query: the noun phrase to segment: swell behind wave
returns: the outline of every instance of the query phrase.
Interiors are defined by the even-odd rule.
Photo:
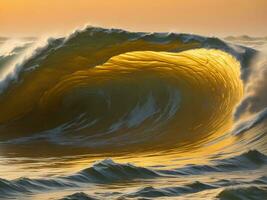
[[[109,159],[104,160],[96,163],[90,167],[80,171],[72,175],[50,178],[41,178],[37,179],[21,178],[13,180],[0,179],[0,196],[1,198],[19,195],[25,195],[38,193],[58,189],[93,187],[92,183],[96,183],[101,185],[110,184],[116,182],[124,182],[138,180],[160,179],[167,178],[172,179],[185,177],[199,174],[211,174],[241,171],[246,171],[258,169],[267,166],[267,156],[255,150],[253,150],[230,158],[217,160],[213,161],[215,165],[188,165],[184,167],[176,169],[169,169],[169,170],[138,167],[131,164],[123,164],[117,163]],[[256,194],[265,196],[266,188],[262,185],[266,184],[267,180],[265,176],[263,176],[249,182],[243,181],[219,179],[219,180],[213,182],[207,183],[196,181],[180,186],[174,187],[155,188],[149,186],[128,194],[118,194],[124,197],[153,197],[176,196],[185,195],[207,190],[233,186],[237,184],[242,185],[254,185],[258,184],[258,186],[252,186],[247,188],[231,189],[227,189],[221,192],[218,196],[223,199],[232,196],[245,196],[247,195],[252,197]],[[73,198],[79,196],[87,196],[83,193],[79,193],[65,198]],[[92,197],[99,198],[95,193]]]

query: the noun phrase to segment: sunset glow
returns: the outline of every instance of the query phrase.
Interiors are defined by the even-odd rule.
[[[141,31],[169,31],[193,33],[208,35],[238,35],[242,34],[267,36],[267,30],[266,22],[267,16],[267,0],[220,0],[216,1],[212,0],[118,0],[109,1],[105,0],[47,0],[43,1],[29,0],[0,0],[0,36],[11,35],[19,35],[26,36],[39,35],[47,33],[63,34],[83,25],[88,24],[105,27],[117,27],[130,30]]]

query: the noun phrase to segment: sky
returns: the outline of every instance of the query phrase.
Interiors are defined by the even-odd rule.
[[[245,35],[258,36],[267,36],[267,0],[0,0],[0,36],[37,36],[49,34],[56,35],[63,35],[73,31],[74,29],[83,27],[85,24],[113,28],[120,28],[133,31],[145,31],[174,32],[192,33],[211,36]]]

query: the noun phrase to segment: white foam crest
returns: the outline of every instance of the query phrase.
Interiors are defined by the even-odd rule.
[[[50,42],[54,40],[52,36],[43,36],[34,41],[34,43],[30,47],[25,49],[15,60],[8,64],[8,66],[4,66],[0,74],[0,93],[4,92],[3,91],[8,85],[11,80],[16,80],[19,73],[24,64],[30,59],[46,49]],[[29,41],[20,39],[9,39],[3,43],[0,47],[0,56],[7,56],[12,54],[15,48],[19,47],[23,47],[26,43],[27,42],[29,43]],[[68,40],[74,37],[78,34],[84,31],[89,27],[91,26],[88,25],[83,26],[85,27],[78,27],[73,31],[65,36],[64,37],[64,41],[56,48],[59,48],[63,46]],[[33,42],[32,39],[30,42]],[[38,66],[34,66],[34,68],[36,67]]]
[[[18,74],[21,69],[25,63],[27,61],[31,58],[33,57],[45,48],[46,48],[49,43],[49,41],[47,37],[45,37],[37,40],[33,45],[28,48],[24,50],[24,52],[19,55],[18,55],[17,59],[10,63],[1,70],[0,79],[0,92],[2,92],[7,86],[10,81],[13,80],[17,79]],[[15,45],[15,43],[17,44],[16,47],[12,46],[12,44],[10,48],[3,48],[3,50],[2,51],[6,53],[11,53],[12,51],[12,49],[16,48],[18,45],[18,43],[14,42]]]
[[[8,39],[5,41],[4,42],[0,47],[0,56],[7,57],[5,56],[10,56],[14,54],[14,50],[17,48],[23,47],[27,44],[29,44],[29,41],[20,39],[15,39],[11,38],[13,39]]]
[[[267,88],[267,52],[261,52],[256,58],[250,68],[250,76],[245,86],[245,95],[237,109],[235,113],[235,119],[240,121],[245,119],[245,120],[251,116],[259,112],[260,112],[267,107],[267,92],[266,94]]]

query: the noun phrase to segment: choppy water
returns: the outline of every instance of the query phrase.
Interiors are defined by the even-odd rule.
[[[246,36],[221,38],[209,38],[195,35],[170,33],[134,33],[121,30],[88,27],[63,38],[0,38],[0,198],[7,199],[177,199],[265,199],[267,195],[267,141],[266,134],[267,92],[267,38],[255,38]]]

